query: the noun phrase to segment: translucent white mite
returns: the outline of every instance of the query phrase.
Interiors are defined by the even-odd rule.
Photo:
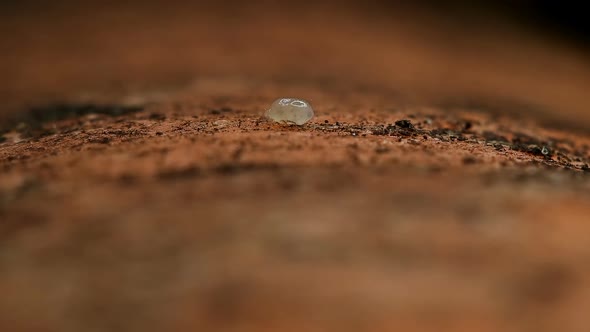
[[[309,102],[300,99],[290,98],[282,98],[273,102],[270,109],[266,111],[265,116],[270,119],[276,122],[291,124],[302,125],[309,121],[314,115],[313,110]]]

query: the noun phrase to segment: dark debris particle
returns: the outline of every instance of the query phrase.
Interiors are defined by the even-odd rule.
[[[395,121],[395,125],[401,128],[408,129],[413,129],[414,127],[410,121],[406,119],[401,120]]]
[[[519,143],[514,143],[511,145],[511,149],[515,151],[525,152],[529,152],[529,146],[525,144]]]
[[[387,135],[391,136],[395,135],[408,137],[412,136],[416,136],[418,134],[423,133],[419,130],[415,129],[413,125],[407,120],[399,120],[401,121],[396,121],[394,125],[389,125],[384,128],[375,131],[374,134],[379,135]]]
[[[221,114],[221,111],[216,109],[212,109],[214,110],[210,110],[210,114],[217,115]]]
[[[470,121],[467,121],[464,123],[463,130],[467,130],[471,129],[473,125],[472,124]]]
[[[156,132],[155,134],[158,136],[162,136],[164,134],[161,132]]]
[[[590,166],[589,168],[588,164],[584,164],[581,168],[582,170],[586,172],[590,172]]]
[[[384,136],[389,134],[390,132],[390,127],[385,128],[382,126],[378,126],[372,130],[372,134],[378,136]]]
[[[324,123],[327,124],[330,122],[328,120],[324,120]]]
[[[507,143],[509,142],[507,138],[501,135],[499,135],[493,132],[488,131],[484,131],[482,134],[485,140],[489,142],[503,142]]]

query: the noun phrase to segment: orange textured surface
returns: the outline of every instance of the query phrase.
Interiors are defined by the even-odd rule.
[[[13,30],[9,51],[0,55],[0,66],[13,83],[0,85],[7,104],[1,111],[0,162],[0,331],[586,331],[590,298],[587,235],[590,231],[590,142],[586,95],[589,69],[579,53],[517,30],[508,36],[481,28],[477,41],[450,24],[425,15],[391,21],[375,13],[365,17],[343,7],[327,17],[322,6],[278,16],[276,7],[238,7],[232,16],[218,8],[145,7],[74,7],[49,9],[36,16],[10,16],[0,24]],[[317,116],[303,127],[271,124],[261,116],[275,99],[286,95],[310,100]]]

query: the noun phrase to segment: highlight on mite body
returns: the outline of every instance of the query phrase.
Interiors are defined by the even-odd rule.
[[[302,125],[308,122],[315,115],[309,102],[301,99],[291,98],[280,98],[271,105],[270,109],[266,111],[265,116],[270,119],[276,122],[288,124]]]

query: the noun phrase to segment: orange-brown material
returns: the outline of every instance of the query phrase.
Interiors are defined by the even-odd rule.
[[[346,15],[336,13],[330,27],[312,9],[305,18],[316,34],[303,33],[292,23],[274,25],[271,14],[254,20],[247,9],[234,19],[188,11],[146,7],[140,11],[96,9],[93,18],[66,15],[76,9],[49,11],[35,19],[38,26],[47,26],[47,41],[19,22],[33,22],[33,17],[3,21],[30,38],[12,38],[12,56],[2,53],[3,65],[12,69],[11,108],[4,109],[0,138],[0,331],[585,331],[590,303],[590,245],[590,140],[580,92],[588,78],[580,70],[566,77],[567,68],[583,68],[573,55],[556,46],[553,60],[560,64],[537,74],[556,81],[540,81],[529,72],[552,57],[511,58],[502,47],[494,51],[512,61],[489,64],[459,47],[453,53],[442,46],[412,39],[421,36],[374,26],[379,17],[357,18],[349,25],[343,24]],[[297,96],[312,102],[316,116],[303,127],[273,124],[261,116],[272,101],[282,96]],[[468,69],[456,77],[449,71],[445,90],[429,87],[455,55],[470,59],[454,63]],[[316,54],[308,42],[320,43],[339,30],[362,45],[325,44],[325,53]],[[397,53],[402,44],[380,42],[405,37],[414,48]],[[536,54],[536,40],[528,41],[515,50]],[[554,108],[568,92],[572,97],[560,113]],[[411,67],[401,77],[390,77],[402,63]],[[303,53],[295,54],[278,37],[283,36]],[[545,92],[569,87],[576,89],[551,96]],[[272,43],[271,56],[255,52]],[[385,56],[376,64],[366,52]],[[419,68],[424,77],[407,81]],[[355,62],[364,67],[340,72]],[[519,78],[505,80],[516,69]],[[482,84],[468,87],[474,77]],[[416,45],[439,50],[433,53]]]

